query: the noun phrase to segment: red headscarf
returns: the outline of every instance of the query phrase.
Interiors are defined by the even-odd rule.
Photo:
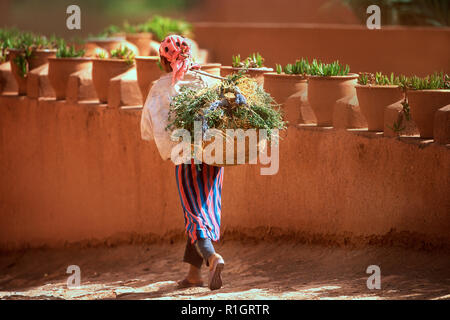
[[[193,65],[191,53],[191,48],[185,38],[177,35],[170,35],[165,38],[160,44],[159,53],[161,57],[165,57],[170,63],[173,73],[172,82],[172,86],[176,80],[180,80],[183,79],[184,75],[191,67],[196,68],[200,67],[197,65]]]

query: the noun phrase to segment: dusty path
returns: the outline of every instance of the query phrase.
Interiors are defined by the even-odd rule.
[[[0,259],[0,299],[195,299],[450,299],[450,255],[446,253],[417,251],[394,248],[369,247],[364,249],[352,249],[277,242],[253,242],[227,241],[217,246],[218,251],[225,257],[226,265],[223,276],[224,284],[222,289],[212,292],[207,287],[178,290],[175,281],[183,277],[187,266],[181,262],[184,247],[184,243],[123,246],[116,247],[27,250],[21,253],[1,254]],[[382,290],[367,290],[365,269],[370,265],[380,265]],[[81,289],[68,289],[66,285],[66,267],[73,264],[81,267]]]

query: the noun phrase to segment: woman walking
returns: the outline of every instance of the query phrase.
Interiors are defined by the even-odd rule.
[[[202,286],[201,267],[204,261],[209,270],[208,286],[212,290],[219,289],[222,285],[221,273],[224,267],[224,259],[216,253],[212,241],[218,241],[220,236],[221,208],[221,197],[223,178],[223,168],[208,165],[204,163],[195,164],[193,158],[187,163],[183,163],[175,166],[175,175],[180,199],[184,216],[185,231],[188,236],[183,261],[189,264],[189,270],[186,277],[177,283],[180,288]],[[213,85],[217,80],[189,71],[199,67],[192,63],[190,40],[176,35],[167,37],[161,44],[159,50],[161,65],[167,73],[154,83],[149,93],[143,108],[141,120],[141,135],[144,140],[150,140],[154,139],[163,160],[170,159],[173,147],[178,143],[170,139],[171,132],[166,130],[171,98],[179,93],[182,87],[198,89]]]

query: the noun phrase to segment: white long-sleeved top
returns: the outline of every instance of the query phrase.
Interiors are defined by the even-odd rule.
[[[219,80],[209,77],[200,75],[189,70],[182,80],[176,82],[172,86],[172,73],[165,74],[154,83],[148,95],[143,107],[141,118],[141,137],[145,140],[155,140],[156,145],[162,159],[167,160],[171,158],[171,149],[179,143],[170,139],[172,131],[166,129],[168,122],[168,116],[171,99],[180,92],[181,87],[186,86],[195,89],[199,89],[212,86]]]

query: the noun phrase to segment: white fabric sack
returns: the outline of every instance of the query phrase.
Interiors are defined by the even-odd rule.
[[[219,80],[209,77],[200,75],[192,71],[188,71],[182,80],[178,81],[172,86],[172,73],[165,74],[154,83],[144,104],[141,116],[141,138],[149,141],[154,139],[162,160],[170,160],[172,148],[180,142],[171,141],[171,131],[166,129],[168,122],[168,115],[170,107],[171,99],[180,92],[181,87],[187,86],[193,89],[201,89],[206,87],[210,87],[216,84]]]

